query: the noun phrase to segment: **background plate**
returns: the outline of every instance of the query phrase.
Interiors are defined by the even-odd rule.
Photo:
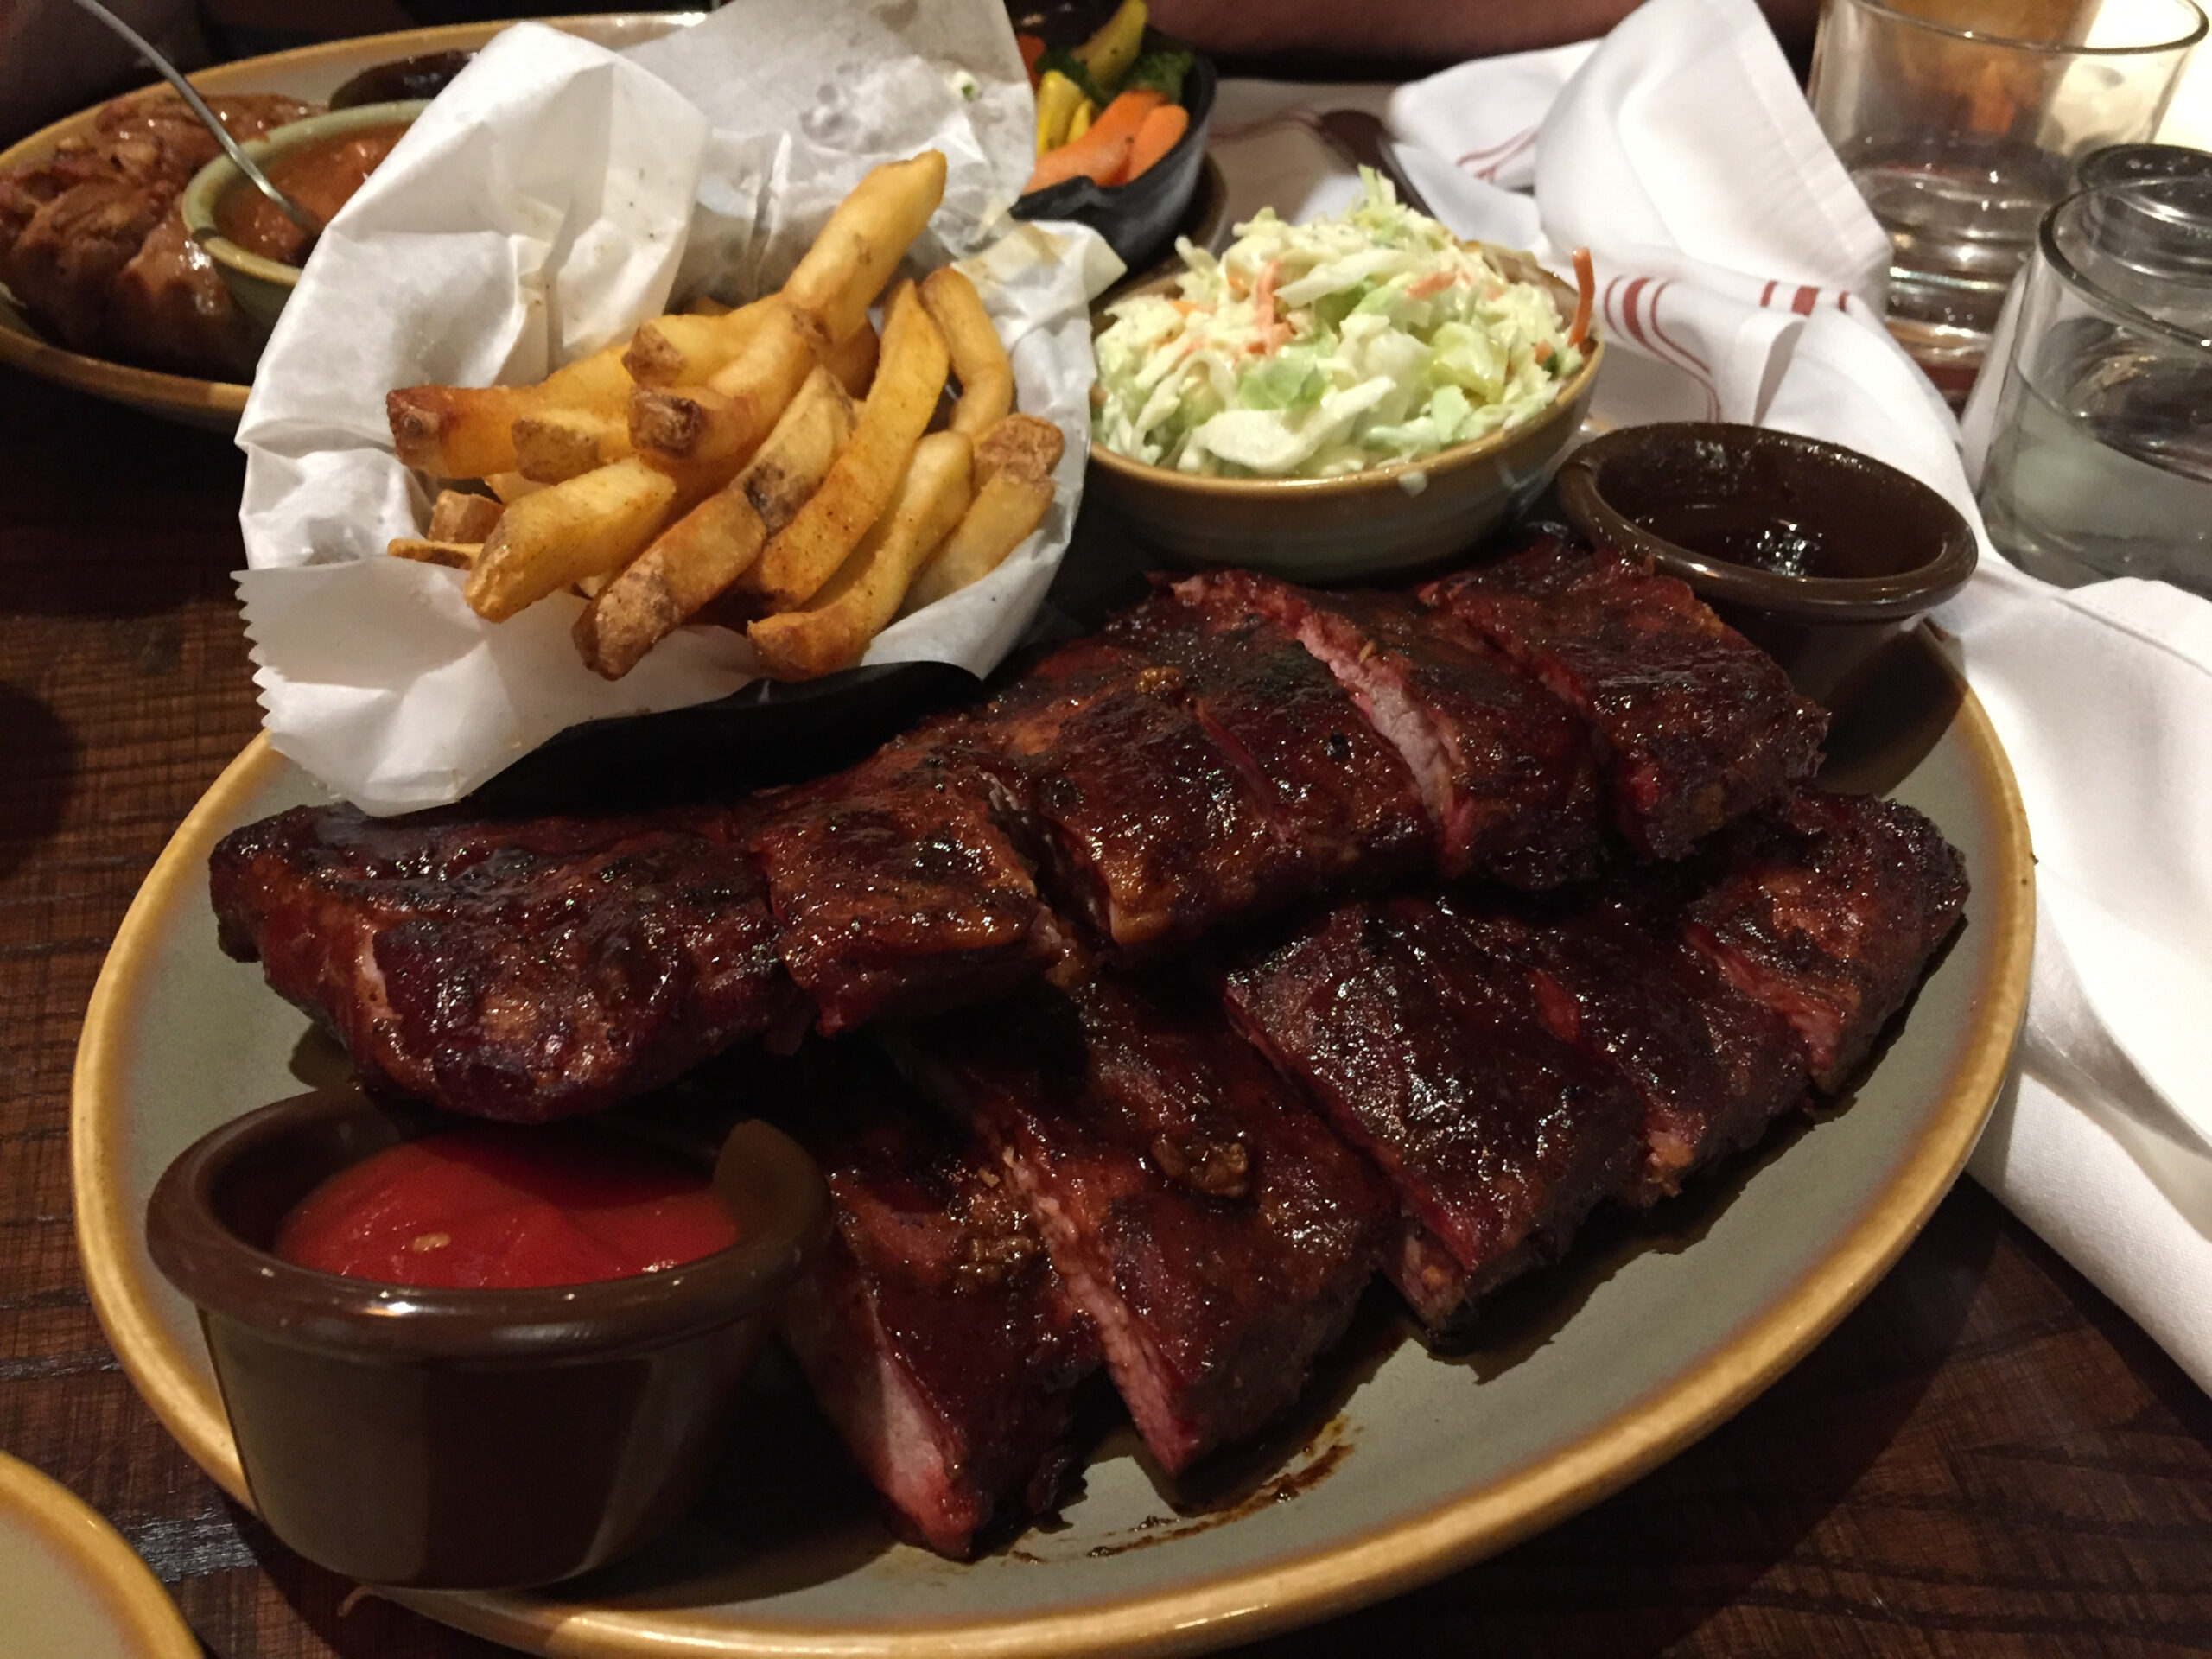
[[[202,1649],[159,1581],[110,1524],[73,1493],[28,1464],[0,1453],[0,1659],[200,1659]]]
[[[1504,1547],[1613,1491],[1736,1411],[1824,1334],[1891,1263],[1955,1178],[1999,1085],[2024,1007],[2033,914],[2030,844],[2008,766],[1978,705],[1930,648],[1916,643],[1886,679],[1887,698],[1835,733],[1830,768],[1840,785],[1885,790],[1930,815],[1964,854],[1974,888],[1962,928],[1853,1096],[1649,1218],[1594,1223],[1568,1262],[1497,1299],[1474,1353],[1442,1361],[1403,1341],[1401,1319],[1378,1295],[1274,1443],[1179,1494],[1154,1476],[1125,1429],[1103,1443],[1064,1525],[966,1567],[891,1541],[800,1394],[768,1367],[750,1426],[696,1512],[637,1560],[543,1593],[403,1597],[429,1617],[521,1647],[569,1654],[1067,1655],[1188,1651],[1252,1637],[1398,1592]],[[124,919],[89,1006],[75,1073],[71,1141],[78,1236],[93,1302],[124,1369],[188,1452],[235,1497],[247,1496],[192,1311],[151,1269],[142,1240],[143,1208],[159,1171],[194,1138],[241,1111],[330,1077],[342,1061],[250,968],[219,956],[204,880],[207,852],[229,828],[318,794],[311,781],[256,740],[181,825]]]
[[[45,380],[150,413],[220,431],[234,430],[245,406],[248,386],[142,369],[68,351],[40,337],[0,285],[0,362]],[[318,103],[360,70],[397,59],[434,52],[476,49],[508,25],[505,22],[481,22],[429,28],[346,40],[226,63],[193,74],[189,79],[206,94],[277,93]],[[591,15],[543,21],[585,38],[616,48],[648,41],[698,21],[702,12]],[[91,130],[98,105],[52,124],[0,152],[0,172],[41,160],[67,139]]]

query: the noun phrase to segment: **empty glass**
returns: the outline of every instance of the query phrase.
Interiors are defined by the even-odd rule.
[[[2206,33],[2206,17],[2192,0],[1829,0],[1824,10],[1808,91],[1817,120],[1894,245],[1888,312],[1890,327],[1955,403],[1962,401],[1979,368],[2007,286],[2026,257],[2044,211],[2074,187],[2073,162],[2094,149],[2152,137],[2190,48]]]
[[[2026,276],[1979,497],[1993,542],[2031,574],[2067,587],[2114,575],[2155,577],[2212,594],[2212,179],[2181,177],[2098,187],[2068,198],[2045,217]]]

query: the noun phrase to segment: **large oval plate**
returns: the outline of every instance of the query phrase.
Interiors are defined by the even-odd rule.
[[[1199,1650],[1319,1618],[1402,1591],[1506,1546],[1614,1491],[1739,1409],[1827,1331],[1893,1262],[1955,1179],[2000,1084],[2024,1007],[2033,914],[2029,838],[2007,763],[1978,704],[1924,652],[1910,675],[1924,695],[1870,743],[1839,734],[1849,785],[1889,791],[1931,816],[1965,855],[1974,887],[1966,923],[1851,1098],[1647,1221],[1595,1224],[1567,1263],[1501,1299],[1473,1355],[1446,1362],[1405,1342],[1379,1296],[1282,1439],[1239,1467],[1217,1471],[1206,1512],[1179,1516],[1123,1432],[1095,1456],[1065,1524],[964,1567],[890,1541],[796,1392],[764,1380],[747,1433],[701,1509],[635,1562],[543,1593],[404,1595],[429,1617],[524,1649],[573,1655],[1116,1655]],[[155,867],[124,923],[91,1001],[78,1058],[72,1116],[78,1240],[94,1304],[119,1358],[152,1408],[196,1460],[234,1497],[247,1496],[193,1311],[152,1270],[141,1219],[156,1176],[192,1140],[243,1109],[293,1092],[340,1063],[299,1014],[217,950],[204,873],[208,849],[230,828],[317,794],[312,783],[257,739],[194,810]]]
[[[4,287],[0,285],[0,362],[49,382],[162,416],[227,433],[236,428],[249,393],[247,385],[144,369],[67,350],[44,339],[27,321]],[[318,103],[363,69],[404,57],[478,48],[509,24],[482,22],[442,26],[345,40],[226,63],[191,75],[194,85],[206,94],[275,93]],[[554,26],[613,48],[637,44],[696,22],[702,12],[592,15],[546,20]],[[41,160],[66,140],[91,131],[99,105],[59,120],[0,152],[0,173]]]

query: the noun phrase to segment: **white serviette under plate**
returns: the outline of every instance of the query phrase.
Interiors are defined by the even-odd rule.
[[[1529,246],[1563,270],[1565,249],[1592,248],[1611,355],[1595,407],[1609,424],[1676,418],[1753,422],[1844,442],[1920,477],[1965,511],[1984,543],[1981,571],[1937,620],[1961,641],[1967,672],[2014,762],[2038,855],[2037,960],[2019,1067],[1970,1166],[1973,1174],[2141,1323],[2201,1384],[2212,1389],[2212,603],[2161,583],[2118,580],[2067,593],[2028,578],[1990,550],[1961,461],[1957,425],[1935,390],[1879,326],[1890,245],[1827,143],[1753,0],[1649,0],[1602,41],[1468,63],[1404,87],[1225,82],[1212,138],[1237,219],[1268,203],[1289,218],[1335,210],[1357,188],[1351,168],[1318,136],[1319,112],[1357,106],[1385,118],[1406,172],[1460,234]]]

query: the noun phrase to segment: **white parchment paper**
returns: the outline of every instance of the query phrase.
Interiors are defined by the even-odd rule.
[[[932,4],[735,7],[624,55],[531,23],[499,35],[438,99],[327,230],[264,355],[238,438],[249,460],[240,516],[250,568],[238,577],[267,729],[276,747],[365,810],[389,814],[453,801],[570,724],[683,707],[728,694],[753,676],[743,636],[704,626],[679,630],[618,683],[584,669],[569,638],[582,601],[558,594],[500,624],[484,623],[461,601],[462,573],[385,556],[390,537],[422,533],[429,491],[391,452],[384,394],[402,385],[528,382],[697,294],[742,301],[781,282],[836,205],[871,166],[936,147],[948,157],[946,198],[910,261],[918,270],[958,259],[974,280],[1013,357],[1020,408],[1058,423],[1067,438],[1054,505],[1039,530],[988,578],[885,630],[863,661],[941,660],[986,673],[1021,636],[1066,549],[1081,492],[1091,379],[1086,304],[1121,269],[1102,240],[1080,226],[1017,225],[1004,216],[1033,163],[1030,91],[1000,0],[932,0]]]

